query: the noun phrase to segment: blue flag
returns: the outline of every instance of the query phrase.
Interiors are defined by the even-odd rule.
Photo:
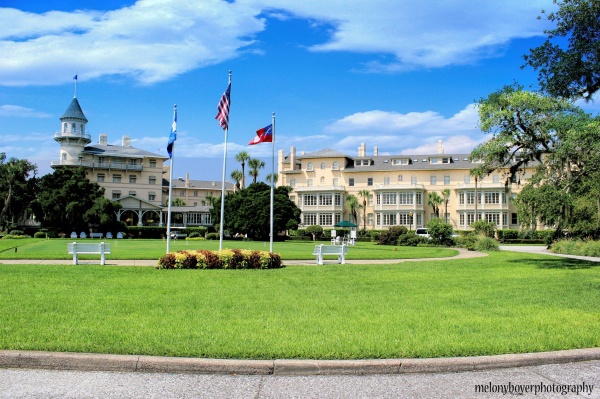
[[[175,104],[174,109],[174,113],[172,127],[167,147],[167,151],[171,160],[172,157],[172,153],[174,142],[176,141],[177,121],[177,109]]]

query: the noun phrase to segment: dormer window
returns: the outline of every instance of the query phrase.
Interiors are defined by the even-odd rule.
[[[313,166],[312,162],[309,162],[307,165],[307,171],[313,171]]]
[[[339,162],[335,161],[336,162],[333,162],[332,166],[332,170],[339,170]]]

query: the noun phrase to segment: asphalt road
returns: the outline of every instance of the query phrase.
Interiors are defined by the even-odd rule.
[[[475,398],[600,398],[600,360],[572,363],[498,369],[472,372],[436,373],[414,373],[398,375],[306,376],[286,376],[208,375],[114,372],[10,369],[0,369],[0,398],[214,398],[266,398]],[[544,391],[535,393],[536,388]]]

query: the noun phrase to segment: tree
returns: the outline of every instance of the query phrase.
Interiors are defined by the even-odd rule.
[[[245,163],[250,160],[250,158],[249,154],[245,151],[241,151],[235,157],[236,161],[240,162],[241,163],[242,181],[242,188],[246,188],[245,181]]]
[[[271,183],[273,179],[274,181],[272,182],[276,184],[278,182],[279,174],[276,173],[274,174],[271,173],[266,176],[266,181],[270,183]]]
[[[429,221],[427,225],[427,231],[434,244],[441,245],[446,245],[450,246],[453,245],[452,235],[453,233],[453,229],[451,224],[446,222],[439,218],[436,218]]]
[[[531,49],[530,54],[523,56],[526,62],[525,66],[531,66],[539,73],[538,82],[543,90],[553,96],[564,98],[584,98],[587,102],[591,99],[593,94],[600,89],[600,17],[600,2],[596,0],[553,0],[559,7],[558,11],[549,13],[542,11],[550,21],[556,23],[556,28],[544,31],[549,37],[541,46]],[[566,42],[566,49],[562,48]]]
[[[366,212],[367,200],[370,196],[370,193],[368,189],[363,189],[358,192],[358,195],[362,197],[363,199],[363,205],[362,203],[363,209],[363,220],[364,230],[366,230]]]
[[[428,203],[432,208],[436,218],[439,218],[439,205],[443,203],[444,199],[436,192],[429,192],[428,195]]]
[[[261,169],[265,167],[265,162],[255,158],[248,160],[248,164],[250,168],[250,172],[249,173],[253,178],[253,183],[256,183],[258,175],[259,175],[259,169]]]
[[[83,217],[84,221],[90,225],[98,227],[101,231],[120,231],[123,223],[118,221],[115,213],[122,208],[121,204],[115,201],[111,201],[103,196],[100,197],[96,198],[92,207],[86,211]]]
[[[225,221],[224,228],[232,232],[246,234],[253,239],[269,239],[270,227],[270,193],[271,187],[264,183],[260,182],[251,184],[245,189],[226,195],[225,200]],[[274,191],[274,215],[273,226],[274,232],[296,228],[300,221],[301,210],[289,198],[290,187],[277,187]],[[214,224],[220,223],[220,211],[214,207],[211,211],[211,217]]]
[[[37,186],[39,181],[35,176],[37,169],[36,165],[29,162],[30,161],[11,158],[7,163],[5,153],[0,153],[0,230],[17,222],[24,214],[34,199],[36,194]]]
[[[86,176],[86,171],[82,168],[58,168],[51,174],[46,175],[41,178],[39,194],[37,199],[36,215],[44,227],[55,228],[63,232],[76,231],[76,232],[88,230],[88,220],[85,216],[88,211],[94,207],[97,199],[103,197],[104,191],[97,183],[89,181]]]
[[[447,188],[442,191],[443,201],[445,207],[444,216],[444,220],[447,224],[448,222],[448,213],[447,208],[448,210],[448,204],[451,192],[450,189]]]
[[[350,194],[346,197],[346,205],[348,208],[350,214],[353,218],[353,222],[357,224],[358,214],[358,210],[361,206],[358,200],[354,195]]]
[[[238,170],[235,170],[231,172],[231,177],[235,182],[236,191],[241,189],[240,182],[243,181],[244,177],[244,173],[242,171]]]
[[[176,198],[172,200],[172,206],[186,206],[186,202],[182,199],[180,198]]]
[[[483,162],[472,173],[489,174],[497,169],[508,168],[510,176],[506,182],[520,174],[526,165],[537,165],[534,175],[530,177],[518,197],[516,201],[521,221],[534,226],[537,219],[560,230],[572,226],[572,208],[576,198],[582,193],[581,187],[597,178],[596,171],[600,169],[600,117],[593,118],[565,100],[540,94],[523,91],[520,87],[512,86],[492,94],[486,99],[481,101],[479,109],[481,125],[484,132],[494,132],[494,137],[473,150],[469,158]]]

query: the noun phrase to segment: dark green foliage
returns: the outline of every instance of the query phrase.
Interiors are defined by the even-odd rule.
[[[39,231],[34,234],[34,238],[46,238],[46,233],[44,232]]]
[[[29,208],[36,195],[39,181],[35,176],[37,169],[36,165],[24,160],[12,158],[5,162],[6,158],[5,153],[0,153],[0,230],[7,228],[16,223],[18,220]]]
[[[475,244],[475,250],[480,251],[499,251],[499,249],[498,242],[492,238],[486,237],[480,237]]]
[[[219,234],[220,233],[213,232],[211,233],[207,233],[206,238],[208,240],[216,240],[220,239]]]
[[[479,220],[471,224],[471,226],[474,229],[475,233],[483,236],[493,238],[495,235],[496,224],[492,222],[488,222],[483,220]]]
[[[455,245],[459,247],[468,249],[468,250],[472,251],[476,250],[476,244],[479,238],[479,236],[475,235],[463,235],[465,236],[455,237]]]
[[[313,225],[309,226],[305,229],[306,233],[310,235],[311,236],[313,240],[320,240],[323,236],[323,229],[321,226],[317,225]]]
[[[407,233],[408,229],[404,226],[392,226],[387,230],[382,232],[379,236],[377,242],[381,245],[397,245],[398,238],[399,236]]]
[[[429,240],[428,238],[416,235],[415,231],[411,231],[406,233],[399,236],[397,240],[397,245],[402,246],[417,246],[420,244],[426,244]]]
[[[427,225],[428,232],[430,236],[432,244],[437,245],[453,246],[454,242],[452,238],[453,230],[452,225],[443,221],[444,220],[437,218],[431,219]]]
[[[519,230],[511,229],[505,229],[503,230],[497,230],[497,235],[500,240],[512,239],[516,239],[519,238]]]
[[[248,188],[229,194],[225,198],[225,229],[235,234],[240,233],[257,240],[268,240],[270,231],[270,185],[260,182],[251,184]],[[280,231],[296,228],[300,220],[301,210],[288,198],[290,187],[277,187],[274,191],[274,212],[273,229],[275,234]],[[211,217],[214,223],[220,223],[220,211],[218,207],[214,207],[211,211]]]
[[[118,231],[126,231],[128,235],[132,236],[133,238],[152,239],[157,239],[166,238],[166,226],[127,226],[125,227],[120,227]],[[187,230],[178,229],[178,231],[187,234]],[[114,234],[112,230],[110,231]]]

